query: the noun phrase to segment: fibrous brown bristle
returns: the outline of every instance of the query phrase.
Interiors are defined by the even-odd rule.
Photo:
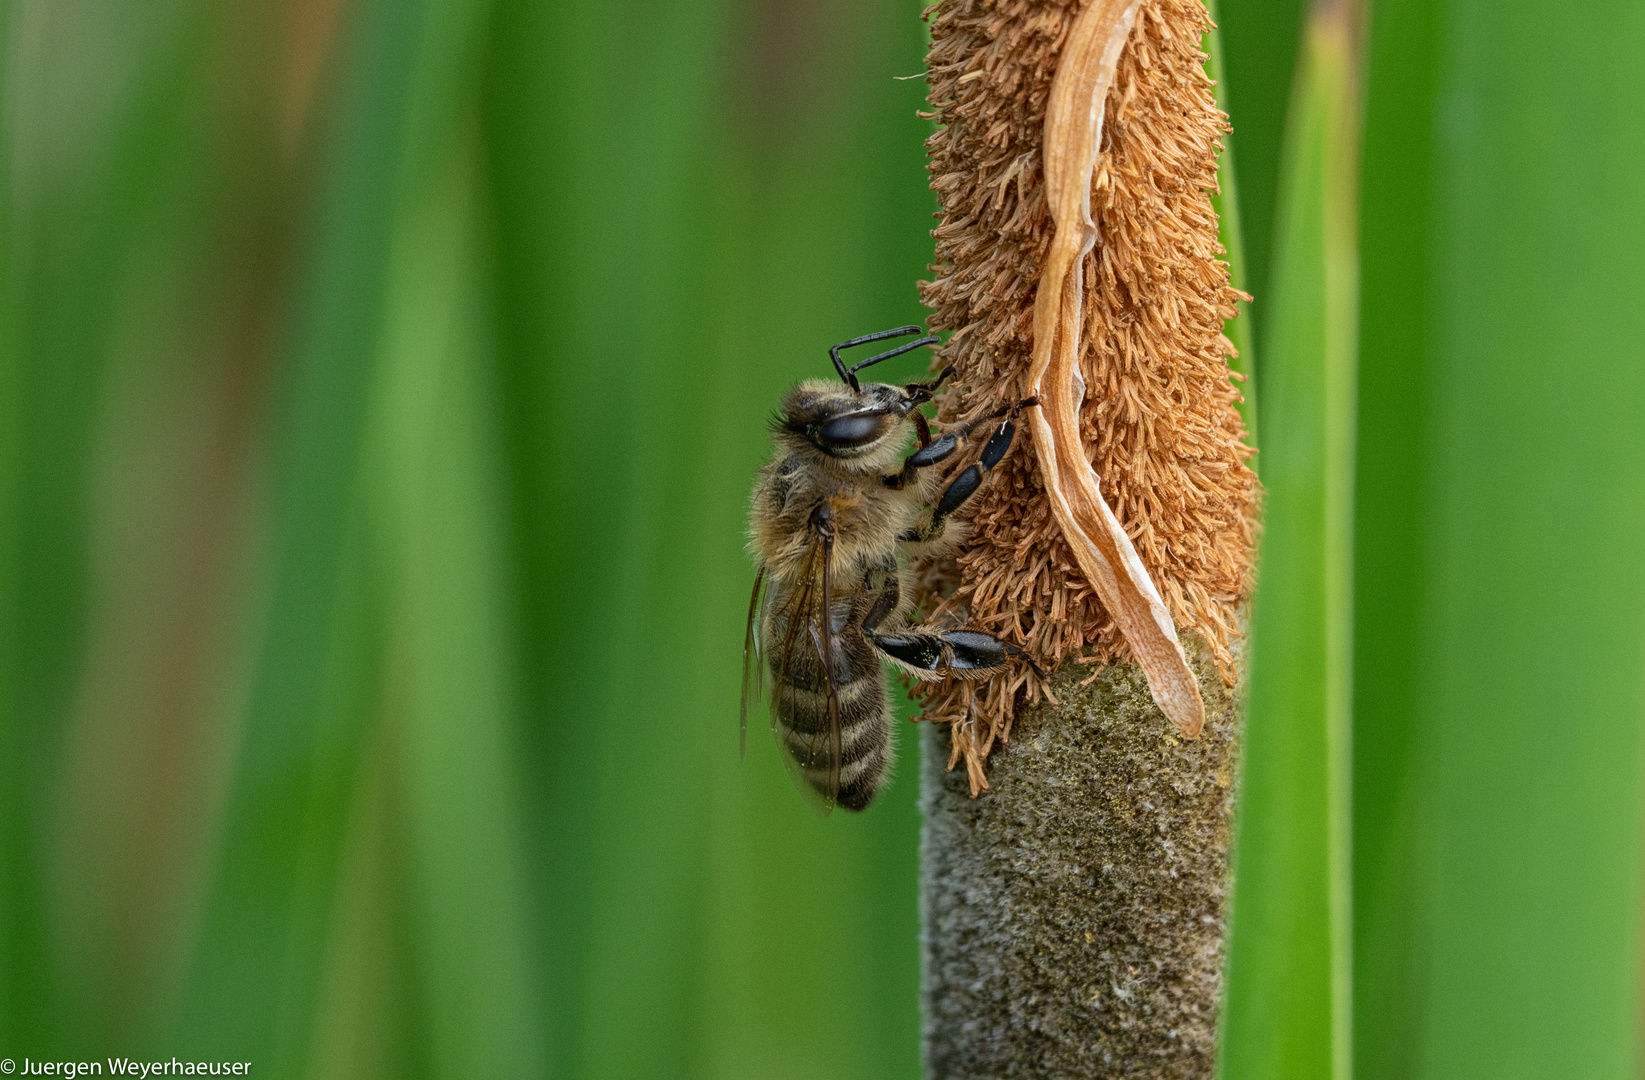
[[[1077,370],[1086,390],[1077,425],[1104,496],[1176,624],[1203,636],[1226,680],[1235,676],[1229,642],[1238,632],[1236,612],[1248,593],[1257,489],[1226,360],[1233,348],[1222,331],[1241,295],[1230,286],[1210,199],[1226,117],[1215,107],[1200,45],[1208,20],[1199,0],[1140,0],[1106,97],[1102,138],[1090,188],[1096,244],[1084,258]],[[1048,206],[1043,162],[1047,104],[1063,50],[1084,4],[1079,0],[944,0],[927,13],[934,39],[927,66],[938,130],[928,141],[932,182],[941,206],[933,281],[922,286],[934,329],[954,331],[935,362],[954,365],[957,379],[937,403],[943,423],[963,422],[1030,395],[1036,297],[1056,229]],[[1045,474],[1030,447],[1018,446],[975,498],[973,539],[954,559],[918,568],[930,616],[955,618],[1018,643],[1047,671],[1071,660],[1096,664],[1133,659],[1131,648],[1077,559],[1045,496]],[[996,740],[1007,736],[1019,692],[1036,700],[1047,691],[1031,670],[979,686],[956,682],[924,685],[924,719],[953,724],[954,765],[964,757],[974,793],[987,787],[982,765]]]

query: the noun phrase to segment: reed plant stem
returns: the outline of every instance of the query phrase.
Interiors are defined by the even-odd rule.
[[[924,1041],[927,1075],[938,1080],[1006,1077],[1211,1077],[1214,1065],[1221,991],[1234,763],[1239,731],[1238,695],[1224,686],[1200,641],[1190,638],[1188,650],[1207,706],[1207,723],[1198,739],[1184,741],[1163,720],[1139,668],[1110,664],[1083,688],[1090,670],[1071,662],[1052,680],[1060,704],[1025,708],[1018,715],[1011,740],[990,758],[991,795],[973,800],[962,771],[944,771],[951,752],[947,725],[927,725],[922,740],[923,827],[921,884]]]

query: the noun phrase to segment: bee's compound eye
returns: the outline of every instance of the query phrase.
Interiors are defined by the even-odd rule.
[[[848,449],[860,447],[879,438],[885,414],[878,412],[854,414],[835,418],[819,425],[816,438],[820,444],[831,449]]]

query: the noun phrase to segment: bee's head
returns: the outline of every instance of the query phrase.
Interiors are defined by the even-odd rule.
[[[854,471],[884,470],[894,465],[909,437],[908,418],[920,405],[930,401],[935,390],[950,373],[950,368],[930,382],[897,386],[872,382],[856,388],[820,380],[806,380],[786,395],[773,425],[777,436],[794,448],[816,451]]]
[[[953,372],[949,368],[934,380],[900,387],[878,383],[861,385],[856,374],[860,369],[939,341],[936,336],[927,335],[871,357],[848,369],[840,356],[841,350],[879,341],[921,334],[919,326],[908,326],[851,339],[828,350],[842,384],[811,380],[800,384],[786,396],[773,426],[777,436],[800,450],[811,449],[858,472],[889,467],[906,441],[905,422],[912,411],[930,399],[939,385]]]

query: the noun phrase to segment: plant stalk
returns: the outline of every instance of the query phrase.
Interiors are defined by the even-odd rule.
[[[1188,634],[1185,644],[1206,704],[1206,725],[1197,740],[1183,740],[1161,714],[1138,667],[1110,664],[1083,688],[1090,669],[1069,662],[1052,679],[1058,701],[1020,710],[1009,742],[990,757],[991,795],[972,799],[964,771],[945,771],[952,751],[949,725],[926,725],[922,735],[922,999],[927,1076],[935,1080],[1011,1077],[1212,1077],[1221,995],[1233,781],[1239,730],[1239,688],[1227,689],[1199,638]]]

